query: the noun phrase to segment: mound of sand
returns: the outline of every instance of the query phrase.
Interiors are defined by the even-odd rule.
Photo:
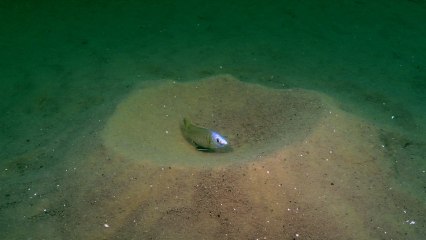
[[[386,137],[382,129],[370,122],[339,109],[336,102],[323,94],[300,90],[275,90],[240,82],[230,76],[219,76],[198,82],[188,83],[164,82],[138,89],[122,102],[107,123],[100,146],[94,149],[73,172],[68,171],[68,178],[61,186],[73,186],[61,191],[54,191],[36,209],[39,213],[28,218],[44,232],[48,224],[65,238],[82,239],[418,239],[423,236],[424,200],[406,193],[405,186],[395,181],[398,171],[391,157],[400,146],[393,146],[385,142],[400,140],[393,133]],[[185,115],[202,125],[214,128],[228,135],[235,150],[227,153],[201,153],[185,141],[179,131],[180,115]]]
[[[299,142],[307,137],[321,117],[324,111],[321,99],[317,93],[304,90],[278,90],[241,82],[229,75],[221,75],[199,81],[186,83],[177,83],[173,81],[166,81],[136,90],[118,106],[115,112],[108,122],[103,135],[104,142],[107,148],[127,159],[138,161],[149,161],[164,165],[164,164],[201,166],[221,164],[238,161],[251,160],[261,157],[284,146]],[[218,131],[229,139],[233,150],[227,153],[205,153],[197,151],[183,137],[179,128],[179,124],[183,116],[188,117],[196,124]]]

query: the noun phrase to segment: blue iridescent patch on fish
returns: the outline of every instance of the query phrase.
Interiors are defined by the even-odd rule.
[[[226,147],[228,144],[227,140],[222,136],[218,133],[213,131],[212,130],[211,135],[213,142],[213,144],[219,148],[224,147]]]

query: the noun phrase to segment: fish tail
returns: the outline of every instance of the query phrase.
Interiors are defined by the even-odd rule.
[[[188,121],[184,116],[182,120],[184,126],[186,127],[188,125]]]
[[[190,119],[189,121],[186,117],[182,117],[182,126],[185,130],[186,129],[191,125]]]
[[[193,139],[191,139],[190,133],[191,123],[187,118],[181,116],[182,120],[180,125],[181,131],[183,135],[189,142],[193,143]]]

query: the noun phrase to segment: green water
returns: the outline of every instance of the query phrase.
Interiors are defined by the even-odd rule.
[[[176,238],[237,239],[256,239],[268,234],[267,230],[250,229],[258,223],[251,222],[240,229],[219,227],[203,235],[204,225],[176,227],[174,221],[162,221],[144,207],[135,206],[126,210],[124,201],[109,199],[113,195],[134,192],[128,183],[111,180],[114,175],[125,176],[131,167],[125,157],[110,164],[100,136],[106,123],[118,104],[143,82],[170,79],[180,82],[194,81],[220,74],[230,74],[242,81],[280,89],[302,88],[323,93],[334,99],[342,110],[363,119],[377,129],[385,153],[372,157],[383,160],[383,172],[391,172],[380,177],[381,186],[398,186],[400,193],[377,195],[375,208],[379,214],[372,222],[357,222],[357,229],[363,229],[358,237],[346,232],[327,236],[331,239],[421,239],[425,236],[426,128],[426,2],[421,0],[335,1],[94,1],[7,1],[0,2],[0,150],[0,239],[169,239],[163,229],[185,229],[176,234]],[[316,211],[308,218],[290,218],[275,226],[289,226],[282,230],[276,227],[268,239],[293,239],[325,239],[316,234],[332,231],[313,224],[321,222]],[[113,213],[114,203],[123,208],[126,215],[150,224],[150,230],[128,227],[126,218],[118,212]],[[119,228],[105,234],[105,219],[113,220],[120,219]],[[202,199],[208,198],[176,180],[177,187]],[[193,216],[208,206],[196,205],[194,212],[172,215],[177,219]],[[158,173],[155,167],[140,166],[142,176],[152,176]],[[247,195],[230,196],[225,192],[216,200],[243,199]],[[335,230],[351,229],[351,223],[344,222]],[[355,202],[347,205],[359,212],[364,208]],[[213,187],[220,183],[220,176],[212,174],[217,182],[209,182]],[[207,173],[202,172],[195,182],[207,179]],[[263,211],[257,210],[250,217],[256,220]],[[208,223],[204,215],[197,215],[197,221]],[[95,207],[95,202],[101,202],[108,211]],[[313,209],[315,204],[308,201],[303,206]],[[189,169],[180,169],[182,180]],[[249,213],[252,206],[248,202],[244,208]],[[118,191],[106,194],[107,188]],[[171,205],[165,204],[164,208],[172,209]],[[252,200],[258,196],[248,194]]]

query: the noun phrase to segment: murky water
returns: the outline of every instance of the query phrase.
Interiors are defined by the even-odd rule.
[[[326,4],[289,1],[284,4],[264,3],[184,2],[112,2],[92,3],[21,2],[3,1],[0,10],[1,49],[0,67],[1,89],[0,144],[0,238],[5,239],[421,239],[425,234],[426,166],[425,129],[426,113],[425,33],[426,5],[420,1],[346,1]],[[184,115],[201,126],[218,130],[230,139],[233,151],[222,153],[206,153],[198,151],[182,137],[178,124]]]

